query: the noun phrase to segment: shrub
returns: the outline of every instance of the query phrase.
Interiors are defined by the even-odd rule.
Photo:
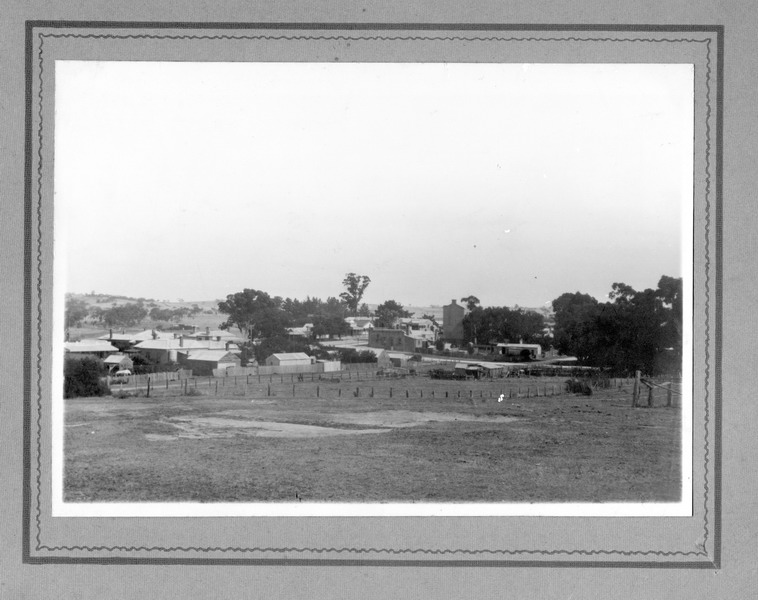
[[[106,371],[104,364],[98,359],[85,357],[83,358],[67,358],[64,363],[64,398],[102,396],[110,394],[108,386],[100,380]]]

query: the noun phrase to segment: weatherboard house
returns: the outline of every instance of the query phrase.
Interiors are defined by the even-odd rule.
[[[190,349],[190,350],[178,352],[178,362],[184,368],[192,370],[193,375],[198,376],[212,376],[217,369],[226,369],[230,367],[239,367],[241,363],[241,359],[237,354],[224,349]]]
[[[118,352],[118,348],[103,340],[90,340],[75,342],[68,342],[64,343],[64,351],[67,356],[86,357],[105,358],[114,353]]]

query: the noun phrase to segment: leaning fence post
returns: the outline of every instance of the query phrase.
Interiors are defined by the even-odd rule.
[[[637,370],[636,369],[635,374],[633,392],[633,407],[639,407],[639,402],[641,391],[641,371]]]
[[[649,387],[648,396],[648,407],[652,407],[653,403],[654,387],[652,386]]]

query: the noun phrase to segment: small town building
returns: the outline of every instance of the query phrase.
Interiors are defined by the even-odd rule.
[[[179,351],[199,350],[203,349],[208,350],[220,350],[235,351],[239,348],[234,344],[230,342],[207,340],[199,340],[187,339],[182,336],[177,338],[146,340],[135,345],[134,349],[145,358],[156,364],[165,364],[178,362],[178,355]]]
[[[118,348],[104,340],[94,339],[89,339],[76,342],[64,342],[64,351],[66,356],[77,357],[84,357],[105,358],[110,355],[119,351]]]
[[[454,372],[457,377],[464,377],[467,379],[479,379],[484,373],[484,369],[479,364],[469,363],[455,363]]]
[[[198,376],[212,376],[217,369],[225,369],[231,367],[239,367],[241,363],[240,357],[235,353],[222,349],[215,350],[201,349],[196,350],[180,351],[178,354],[178,362],[184,368],[192,370],[193,375]]]
[[[350,335],[359,337],[368,335],[369,331],[374,327],[373,322],[373,318],[369,317],[353,316],[349,317],[346,317],[345,320],[350,328]]]
[[[276,353],[266,358],[265,363],[268,366],[293,367],[304,366],[308,366],[314,363],[315,359],[304,353],[299,352],[297,353]]]
[[[389,366],[401,368],[407,368],[409,361],[409,356],[405,354],[401,353],[387,352],[386,355],[388,360],[390,364]]]
[[[494,350],[496,354],[503,356],[525,360],[536,360],[542,358],[543,355],[541,346],[539,344],[505,343],[500,343],[495,346]]]
[[[381,348],[388,350],[414,353],[428,347],[431,342],[422,335],[420,336],[414,335],[409,335],[400,329],[382,328],[374,328],[369,331],[369,337],[368,344],[370,347]]]
[[[127,369],[131,370],[133,367],[133,363],[129,356],[122,354],[112,354],[104,359],[104,363],[108,369],[109,373],[113,371],[118,371],[123,369]]]
[[[455,299],[451,299],[451,304],[443,306],[443,334],[445,341],[458,345],[462,344],[464,339],[463,322],[465,312],[465,308],[457,303]]]

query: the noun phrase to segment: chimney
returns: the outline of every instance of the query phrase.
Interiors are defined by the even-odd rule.
[[[225,349],[227,352],[230,348],[230,346],[231,342],[227,341],[225,344]]]
[[[154,328],[151,332],[151,333],[153,340],[157,339],[157,333]]]
[[[452,301],[451,301],[453,305],[457,304],[457,303],[456,299],[452,299]]]
[[[184,336],[182,335],[180,335],[179,338],[179,342],[180,342],[179,346],[182,347],[183,347]]]
[[[206,327],[206,336],[209,336],[210,332],[210,328],[208,327]]]
[[[112,328],[110,329],[109,330],[109,340],[112,340],[113,332]]]

